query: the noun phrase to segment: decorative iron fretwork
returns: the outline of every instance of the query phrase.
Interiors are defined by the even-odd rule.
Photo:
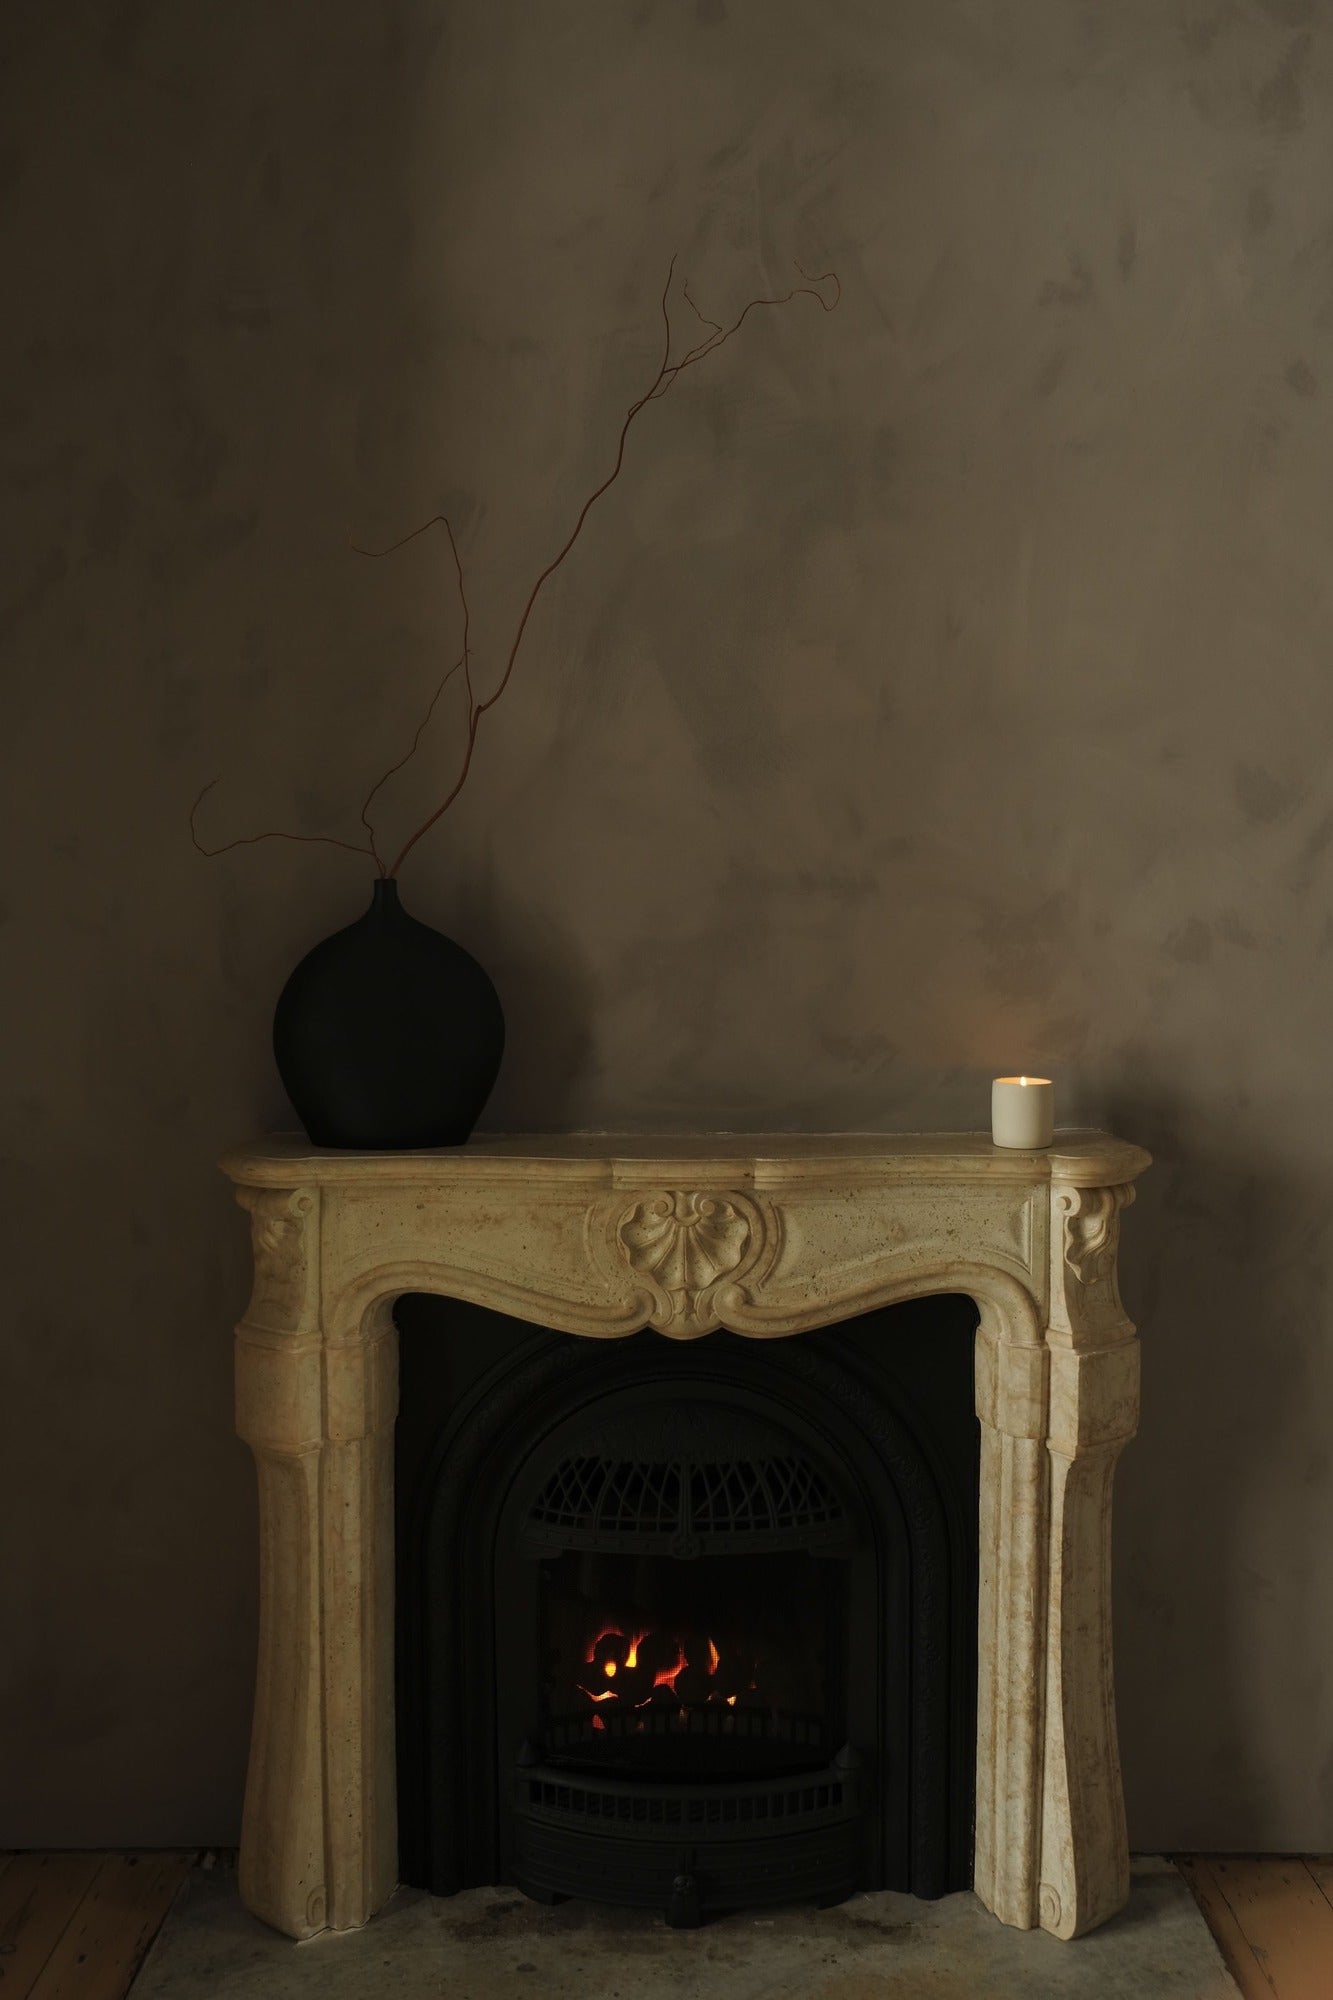
[[[557,1532],[562,1546],[578,1546],[587,1535],[626,1535],[637,1541],[676,1534],[682,1517],[682,1486],[679,1466],[672,1464],[618,1463],[596,1458],[576,1457],[564,1459],[552,1474],[531,1510],[530,1521]]]
[[[701,1534],[774,1534],[788,1538],[807,1535],[812,1529],[844,1525],[844,1509],[819,1468],[805,1454],[794,1453],[776,1460],[724,1464],[704,1463],[690,1469],[691,1524]]]
[[[719,1458],[679,1448],[669,1455],[641,1456],[629,1449],[643,1424],[629,1428],[623,1441],[607,1437],[602,1450],[572,1453],[557,1463],[529,1509],[523,1539],[542,1548],[667,1552],[683,1558],[742,1549],[754,1553],[771,1548],[848,1546],[854,1538],[853,1525],[838,1493],[819,1464],[773,1426],[755,1426],[754,1455]],[[680,1441],[691,1440],[707,1449],[717,1422],[708,1407],[685,1404],[673,1408],[670,1421]],[[650,1431],[645,1441],[664,1442]]]
[[[592,1746],[601,1749],[623,1740],[635,1742],[644,1738],[756,1740],[818,1755],[827,1749],[824,1718],[763,1709],[695,1706],[689,1708],[657,1707],[642,1715],[636,1708],[554,1717],[548,1723],[544,1742],[549,1753],[565,1756],[571,1751]]]
[[[625,1833],[654,1832],[661,1828],[690,1829],[696,1839],[730,1827],[819,1822],[860,1816],[860,1787],[852,1770],[832,1768],[796,1783],[781,1779],[747,1787],[657,1788],[648,1792],[632,1786],[572,1780],[567,1772],[539,1768],[518,1772],[520,1809],[535,1818],[600,1822]]]

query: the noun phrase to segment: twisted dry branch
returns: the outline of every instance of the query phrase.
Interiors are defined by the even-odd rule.
[[[673,336],[670,312],[670,294],[677,260],[673,255],[661,297],[664,342],[662,359],[650,386],[630,405],[621,424],[614,462],[606,478],[587,497],[564,544],[537,577],[525,602],[497,685],[484,700],[477,699],[471,671],[470,618],[463,567],[451,524],[445,514],[438,513],[383,549],[368,549],[348,540],[356,553],[378,560],[396,553],[434,527],[442,526],[448,538],[455,567],[464,623],[462,654],[439,683],[406,754],[374,781],[359,815],[369,837],[369,846],[359,846],[327,836],[265,832],[208,849],[199,842],[195,825],[196,809],[216,778],[196,798],[190,817],[191,835],[199,852],[210,855],[269,838],[320,841],[372,856],[381,875],[394,879],[410,851],[452,806],[470,775],[481,718],[498,702],[508,686],[532,612],[546,584],[570,554],[594,505],[620,477],[630,430],[645,407],[666,395],[681,375],[731,340],[755,310],[783,306],[801,296],[813,297],[825,313],[835,310],[841,298],[841,284],[833,271],[813,277],[796,266],[805,282],[782,294],[752,298],[726,328],[703,315],[684,280],[681,293],[702,326],[710,330],[676,361],[671,360]],[[458,775],[444,799],[411,834],[386,870],[367,811],[377,792],[414,756],[443,688],[462,666],[468,707],[467,735]],[[830,299],[818,288],[830,284],[835,288]]]

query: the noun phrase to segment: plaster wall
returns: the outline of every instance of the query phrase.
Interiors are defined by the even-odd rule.
[[[485,723],[468,791],[404,869],[404,902],[477,952],[503,992],[511,1039],[490,1128],[948,1129],[982,1125],[996,1068],[1054,1074],[1062,1122],[1104,1125],[1155,1153],[1123,1237],[1124,1297],[1144,1336],[1143,1426],[1118,1478],[1117,1657],[1131,1840],[1138,1849],[1333,1847],[1333,1577],[1329,1570],[1333,1120],[1328,526],[1333,508],[1333,11],[1324,0],[697,0],[697,4],[396,0],[375,7],[14,3],[0,21],[4,724],[5,1361],[0,1846],[235,1840],[251,1697],[256,1532],[251,1465],[231,1432],[231,1328],[246,1300],[247,1236],[213,1160],[224,1145],[290,1121],[267,1047],[272,1003],[295,957],[369,899],[363,858],[279,840],[198,859],[185,820],[200,785],[210,843],[278,826],[357,841],[360,794],[403,751],[460,635],[447,549],[429,535],[379,564],[350,554],[449,510],[467,563],[479,683],[498,675],[526,590],[611,462],[621,414],[656,369],[669,257],[713,319],[807,271],[838,271],[843,303],[765,313],[643,416],[616,485],[536,611],[510,694]],[[403,838],[452,778],[461,743],[450,689],[411,769],[381,795],[385,839]]]

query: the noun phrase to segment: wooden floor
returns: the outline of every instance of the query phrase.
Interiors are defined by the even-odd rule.
[[[0,1856],[0,2000],[122,2000],[196,1858],[197,1850],[185,1852],[88,1852],[22,1853]]]
[[[1269,1857],[1256,1858],[1180,1855],[1172,1857],[1191,1887],[1236,1982],[1246,2000],[1333,2000],[1333,1858]]]
[[[132,1853],[63,1852],[0,1855],[0,2000],[122,2000],[198,1854],[193,1850]],[[1172,1857],[1192,1888],[1245,2000],[1333,2000],[1333,1858],[1252,1858],[1181,1855]]]

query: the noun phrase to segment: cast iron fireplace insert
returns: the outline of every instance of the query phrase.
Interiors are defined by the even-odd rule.
[[[659,1909],[670,1924],[693,1925],[724,1911],[803,1901],[835,1902],[864,1887],[891,1887],[930,1897],[970,1885],[974,1802],[978,1430],[972,1407],[974,1303],[957,1295],[895,1305],[821,1332],[762,1342],[721,1332],[684,1344],[647,1332],[608,1342],[551,1333],[462,1302],[414,1296],[398,1302],[402,1386],[397,1436],[397,1651],[400,1877],[439,1894],[504,1881],[543,1901],[576,1896]]]

